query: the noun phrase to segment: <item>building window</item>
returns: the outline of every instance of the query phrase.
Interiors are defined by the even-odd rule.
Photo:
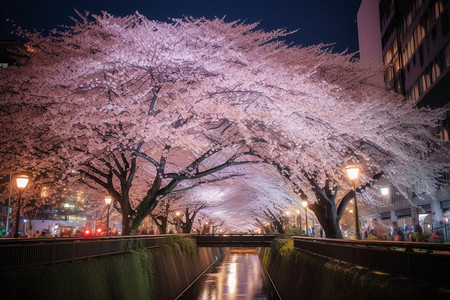
[[[441,73],[441,68],[438,59],[435,59],[432,64],[432,82],[435,82],[440,75]]]
[[[420,20],[417,26],[414,30],[411,36],[406,39],[404,44],[405,46],[402,52],[403,62],[406,63],[411,57],[417,48],[423,40],[427,32],[431,31],[431,35],[432,39],[435,39],[437,35],[437,31],[435,27],[433,29],[433,26],[437,19],[443,12],[445,5],[444,0],[436,0],[428,9],[427,11]],[[406,29],[410,26],[412,21],[415,17],[417,12],[420,8],[422,4],[422,1],[411,1],[410,4],[408,16],[403,20],[401,33],[402,32],[404,38],[407,30]],[[444,23],[447,16],[447,12],[443,17],[443,21]]]
[[[387,83],[391,82],[391,81],[394,77],[394,71],[392,66],[388,67],[385,73],[385,82]]]
[[[445,67],[446,69],[450,67],[450,43],[447,43],[447,44],[444,51],[445,61]]]
[[[442,26],[442,32],[444,37],[448,34],[449,28],[449,10],[447,9],[442,16],[441,22]]]
[[[442,182],[443,184],[448,186],[450,183],[450,172],[442,172]]]
[[[445,143],[450,141],[449,132],[450,134],[450,122],[449,113],[447,113],[447,115],[446,119],[441,121],[440,124],[439,133],[441,141]]]

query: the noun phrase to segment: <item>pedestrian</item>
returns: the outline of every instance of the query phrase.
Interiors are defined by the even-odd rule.
[[[421,226],[419,222],[415,219],[414,220],[414,231],[415,241],[418,242],[422,242],[422,237],[423,231]]]
[[[41,235],[39,235],[39,231],[36,231],[35,235],[33,236],[36,238],[37,238]]]
[[[46,232],[42,231],[40,236],[43,237],[45,237],[45,233]]]
[[[435,230],[433,230],[431,235],[428,240],[431,243],[439,243],[440,239],[437,231]]]
[[[374,219],[374,235],[380,240],[387,240],[387,232],[385,224],[381,221],[381,222],[376,219]]]

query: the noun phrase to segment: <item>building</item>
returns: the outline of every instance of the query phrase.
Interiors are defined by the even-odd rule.
[[[0,40],[0,68],[3,68],[16,64],[17,58],[17,49],[26,49],[26,46],[25,46],[20,42],[16,40]]]
[[[446,118],[436,132],[440,137],[443,144],[450,149],[449,143],[450,75],[450,0],[362,0],[357,16],[359,44],[361,61],[384,64],[386,68],[383,80],[396,92],[405,96],[406,100],[419,107],[447,108]],[[388,205],[383,208],[378,208],[378,212],[384,222],[390,225],[395,224],[399,226],[413,224],[414,219],[419,220],[426,230],[433,228],[449,228],[448,224],[450,219],[450,201],[449,174],[443,171],[441,188],[435,195],[427,195],[425,199],[420,199],[415,195],[411,194],[410,199],[406,199],[397,193],[390,183],[385,183],[390,189]]]

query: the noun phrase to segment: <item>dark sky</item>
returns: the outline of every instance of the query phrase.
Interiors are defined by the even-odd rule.
[[[5,22],[5,19],[13,19],[16,24],[28,29],[46,30],[54,28],[62,24],[69,25],[73,22],[69,17],[75,15],[74,8],[82,11],[86,10],[92,13],[98,13],[102,10],[117,16],[124,16],[138,11],[148,18],[164,21],[172,17],[192,16],[209,18],[226,16],[227,21],[242,20],[249,22],[261,21],[260,26],[266,30],[285,28],[289,30],[300,30],[286,39],[290,42],[304,46],[321,43],[335,43],[334,50],[340,52],[348,48],[350,52],[358,51],[356,16],[361,0],[225,0],[219,1],[211,0],[84,0],[10,0],[3,4],[0,11],[0,39],[10,39],[15,37],[9,33],[12,29],[11,25]]]

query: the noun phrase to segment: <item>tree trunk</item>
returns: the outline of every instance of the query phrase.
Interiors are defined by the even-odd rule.
[[[157,226],[160,232],[160,234],[166,234],[167,232],[167,228],[168,218],[165,216],[159,216],[154,219]],[[160,222],[157,221],[159,220]]]
[[[321,203],[316,203],[314,204],[310,204],[309,208],[313,211],[317,218],[325,233],[326,238],[336,238],[343,239],[342,233],[339,226],[339,221],[337,215],[336,209],[331,206],[332,205],[328,205]]]
[[[280,234],[284,234],[285,232],[284,228],[283,227],[282,223],[277,220],[273,222],[277,229]]]
[[[136,232],[132,232],[131,223],[131,218],[127,215],[123,214],[122,217],[122,235],[127,235],[136,234]]]

